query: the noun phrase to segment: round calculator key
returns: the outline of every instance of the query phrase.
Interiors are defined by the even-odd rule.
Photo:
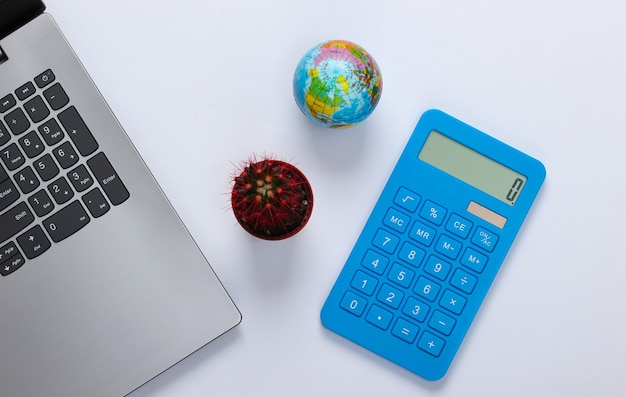
[[[468,294],[472,293],[477,283],[478,279],[466,272],[458,268],[454,273],[450,281],[451,285]]]
[[[457,315],[461,314],[467,302],[467,299],[460,295],[453,292],[449,290],[445,290],[443,294],[441,299],[439,303],[441,307],[442,307]]]
[[[389,312],[376,305],[372,305],[366,316],[366,321],[372,324],[381,329],[386,330],[389,326],[393,318],[393,314]]]
[[[443,349],[445,345],[445,341],[429,332],[424,332],[418,343],[418,347],[422,350],[432,355],[433,356],[438,357]]]
[[[411,220],[410,221],[410,217],[398,211],[393,208],[390,208],[387,213],[383,220],[383,224],[396,231],[400,233],[404,233]]]
[[[378,283],[377,279],[361,271],[357,271],[350,285],[355,289],[367,295],[372,295]]]
[[[483,271],[486,264],[488,260],[486,256],[470,248],[467,248],[460,260],[461,264],[479,273]]]
[[[445,217],[447,210],[444,208],[436,204],[431,201],[427,200],[424,205],[420,212],[420,216],[436,225],[441,225]]]
[[[412,319],[418,322],[423,322],[425,319],[430,309],[428,305],[412,297],[409,297],[403,309],[403,313],[410,317]]]
[[[489,231],[481,227],[478,227],[474,234],[472,238],[472,243],[479,247],[484,249],[489,252],[493,251],[497,242],[499,238],[496,234]]]
[[[382,275],[386,269],[389,262],[388,258],[372,250],[368,250],[365,255],[361,263],[363,267],[372,271],[377,274]]]
[[[382,229],[379,229],[373,239],[372,244],[376,247],[388,253],[392,254],[396,249],[400,241],[400,239],[394,235]]]
[[[471,222],[463,218],[456,214],[452,214],[446,225],[446,229],[457,236],[463,239],[467,238],[471,229],[473,225]]]
[[[396,323],[392,329],[392,334],[410,344],[412,344],[415,340],[419,331],[419,327],[401,318],[396,321]]]
[[[417,194],[403,187],[401,187],[395,197],[394,202],[397,205],[411,212],[415,212],[420,201],[421,197]]]
[[[340,303],[340,307],[352,314],[356,316],[361,316],[363,313],[368,302],[363,298],[349,291],[347,291],[344,296]]]
[[[414,292],[426,299],[430,301],[434,301],[440,289],[440,285],[422,276],[420,276],[414,288]]]
[[[432,316],[428,324],[433,329],[447,336],[450,335],[456,323],[455,319],[439,311],[435,311]]]

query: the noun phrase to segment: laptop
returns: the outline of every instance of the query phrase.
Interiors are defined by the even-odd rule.
[[[0,395],[14,397],[124,396],[238,324],[242,320],[238,309],[164,195],[123,130],[40,0],[0,0]]]

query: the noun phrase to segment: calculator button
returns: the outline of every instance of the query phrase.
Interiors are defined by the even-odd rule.
[[[420,264],[425,255],[425,252],[419,248],[407,242],[402,247],[398,255],[399,258],[415,267],[419,267]]]
[[[419,203],[421,199],[419,195],[405,188],[401,187],[396,195],[394,199],[394,203],[403,208],[411,212],[415,212]]]
[[[373,239],[372,244],[377,247],[388,253],[393,253],[397,247],[399,243],[400,239],[392,234],[382,229],[379,229]]]
[[[404,233],[406,229],[410,222],[410,218],[404,214],[392,208],[390,208],[387,213],[383,221],[383,224],[400,233]]]
[[[361,263],[363,267],[372,271],[379,275],[383,274],[388,264],[389,260],[385,256],[381,255],[374,251],[368,250],[365,255]]]
[[[378,283],[377,279],[361,271],[357,271],[350,285],[357,290],[367,295],[372,295]]]
[[[426,299],[430,301],[434,301],[441,287],[436,283],[422,276],[420,276],[414,288],[414,292]]]
[[[415,272],[402,265],[395,263],[392,267],[388,275],[388,279],[393,282],[407,289],[411,284],[415,276]]]
[[[435,229],[427,226],[420,222],[416,222],[413,227],[409,236],[409,237],[418,242],[426,246],[430,246],[435,237],[436,233]]]
[[[412,319],[419,322],[423,322],[425,319],[430,309],[428,305],[412,297],[409,297],[403,309],[403,313],[408,316]]]
[[[469,221],[461,217],[456,214],[452,214],[446,225],[446,229],[457,236],[463,239],[467,238],[471,229],[473,224]]]
[[[393,314],[385,310],[376,305],[372,305],[366,317],[366,321],[384,330],[388,328],[393,318]]]
[[[461,243],[445,235],[442,235],[435,246],[435,250],[440,253],[451,259],[456,259],[460,252],[462,247]]]
[[[484,255],[470,248],[468,248],[463,255],[461,259],[461,264],[479,273],[482,272],[487,262],[487,257]]]
[[[366,300],[351,292],[347,291],[344,296],[340,303],[340,307],[352,314],[356,316],[361,316],[367,304]]]
[[[422,350],[436,357],[439,356],[445,344],[444,340],[428,332],[425,332],[420,339],[418,343],[418,347]]]
[[[429,326],[433,329],[445,335],[450,335],[457,321],[453,318],[445,314],[440,311],[435,311],[429,322]]]
[[[392,308],[397,309],[400,305],[401,302],[404,296],[404,293],[397,289],[387,284],[383,284],[376,298],[381,302]]]
[[[492,252],[494,249],[499,237],[495,234],[481,227],[478,227],[474,234],[472,238],[472,243],[490,252]]]
[[[443,294],[440,302],[440,306],[448,310],[457,315],[461,313],[467,302],[467,299],[447,289]]]
[[[430,201],[426,201],[420,213],[421,217],[437,225],[441,225],[445,217],[447,210],[444,208]]]
[[[454,273],[450,281],[451,285],[466,293],[471,294],[477,282],[477,278],[464,271],[458,268]]]
[[[4,118],[7,125],[11,130],[14,135],[19,135],[26,131],[30,127],[30,123],[21,108],[19,107],[7,114]]]
[[[413,343],[419,331],[419,327],[415,325],[410,323],[407,321],[400,318],[394,326],[392,330],[392,334],[408,343]]]
[[[445,280],[451,268],[451,265],[435,256],[431,256],[425,266],[424,271],[429,274],[441,280]]]

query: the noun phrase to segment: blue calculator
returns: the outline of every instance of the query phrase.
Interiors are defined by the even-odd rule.
[[[329,329],[428,380],[438,380],[445,375],[545,179],[545,168],[539,161],[438,110],[429,110],[422,115],[326,301],[321,312],[322,323]]]

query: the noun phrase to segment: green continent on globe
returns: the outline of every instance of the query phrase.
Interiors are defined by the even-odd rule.
[[[318,123],[331,128],[347,127],[362,121],[371,114],[379,101],[382,90],[382,78],[379,67],[374,60],[362,47],[348,41],[334,40],[316,46],[306,53],[299,63],[295,71],[293,87],[295,100],[302,112],[307,116]]]

